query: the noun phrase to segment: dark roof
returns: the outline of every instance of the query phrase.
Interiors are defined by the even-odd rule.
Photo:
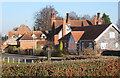
[[[79,42],[78,41],[82,36],[84,33],[84,31],[72,31],[66,35],[60,39],[59,38],[59,42],[60,40],[65,41],[69,41],[70,37],[70,35],[72,35],[75,42]]]
[[[71,33],[71,32],[67,34],[58,40],[61,41],[61,40],[64,41],[68,41],[70,37]]]
[[[55,29],[54,35],[58,34],[62,28],[63,26],[62,25],[60,26],[59,27]]]
[[[92,40],[96,39],[107,27],[112,23],[108,24],[96,25],[87,26],[79,27],[71,27],[72,31],[85,31],[85,32],[81,38],[81,40]]]

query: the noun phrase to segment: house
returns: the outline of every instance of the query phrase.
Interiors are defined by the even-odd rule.
[[[62,41],[64,45],[64,48],[68,50],[69,51],[76,51],[78,49],[82,51],[85,48],[93,49],[102,50],[120,50],[120,31],[116,25],[111,23],[110,24],[106,24],[94,25],[79,27],[71,27],[71,30],[73,30],[60,39],[58,40],[61,41]],[[70,47],[73,46],[75,47]]]
[[[100,13],[97,13],[97,17],[95,14],[94,19],[88,20],[71,20],[70,17],[70,13],[68,13],[66,14],[66,18],[64,18],[61,20],[57,20],[56,17],[55,13],[52,13],[51,18],[51,24],[53,28],[52,29],[49,37],[52,39],[49,39],[53,41],[55,45],[59,45],[59,41],[58,40],[65,36],[67,34],[72,31],[71,28],[72,27],[81,27],[93,25],[97,25],[104,24],[104,19],[103,21],[101,17],[100,19]]]
[[[15,31],[9,31],[8,36],[8,40],[7,40],[3,43],[1,47],[2,47],[3,51],[4,52],[7,48],[7,47],[11,46],[15,46],[20,48],[23,49],[29,50],[38,48],[39,45],[41,45],[41,49],[43,47],[45,42],[46,42],[47,37],[46,34],[45,34],[41,31],[31,31],[28,26],[27,26],[23,24],[21,25],[19,26],[21,27],[17,27],[19,28]]]

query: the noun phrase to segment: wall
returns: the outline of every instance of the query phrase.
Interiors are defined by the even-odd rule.
[[[75,51],[76,49],[76,44],[71,34],[69,41],[68,42],[68,47],[69,53],[71,51]]]
[[[37,46],[36,41],[20,41],[20,48],[27,49],[36,48]]]
[[[103,36],[101,36],[101,38],[96,41],[96,49],[101,49],[101,43],[107,43],[106,49],[109,50],[120,50],[120,33],[117,32],[119,31],[116,31],[113,27],[109,27],[111,28],[106,32],[105,32]],[[115,38],[110,38],[109,33],[111,32],[115,32]],[[119,45],[119,47],[116,47],[116,41]]]

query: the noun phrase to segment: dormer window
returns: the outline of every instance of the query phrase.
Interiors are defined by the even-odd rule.
[[[23,35],[19,34],[18,37],[21,37]]]
[[[16,35],[13,35],[12,38],[16,38]]]
[[[45,34],[42,34],[40,38],[47,38]]]
[[[31,35],[33,36],[31,37],[36,38],[36,35],[34,34]]]

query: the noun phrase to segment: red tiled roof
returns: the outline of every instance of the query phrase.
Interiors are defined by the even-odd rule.
[[[79,42],[77,41],[80,40],[80,39],[84,33],[84,31],[72,31],[66,35],[60,39],[59,38],[59,42],[60,40],[64,41],[68,41],[70,39],[70,35],[72,35],[74,39],[75,42]]]
[[[82,36],[84,33],[84,31],[71,31],[71,33],[73,37],[75,42],[79,42],[78,41]]]
[[[22,38],[19,40],[33,40],[33,36],[32,38],[31,34],[24,34]]]
[[[31,34],[36,34],[34,35],[38,38],[40,38],[40,35],[43,33],[40,31],[31,31],[27,32],[17,31],[10,31],[8,34],[8,38],[9,38],[13,35],[21,35],[19,34],[24,35],[22,38],[22,40],[24,36],[24,39],[28,39],[26,38],[29,37],[28,40],[33,38],[29,38],[33,35]],[[29,36],[26,36],[27,35]]]
[[[94,25],[94,21],[92,20],[69,20],[70,27],[78,27],[87,26]],[[63,25],[63,20],[56,20],[55,23],[55,28],[57,28],[62,25]]]
[[[55,23],[55,28],[57,28],[63,24],[63,20],[56,20]]]
[[[7,45],[1,45],[1,47],[3,50],[7,48],[9,46]]]
[[[18,27],[17,31],[31,31],[29,27],[27,25],[21,24],[20,27]]]

